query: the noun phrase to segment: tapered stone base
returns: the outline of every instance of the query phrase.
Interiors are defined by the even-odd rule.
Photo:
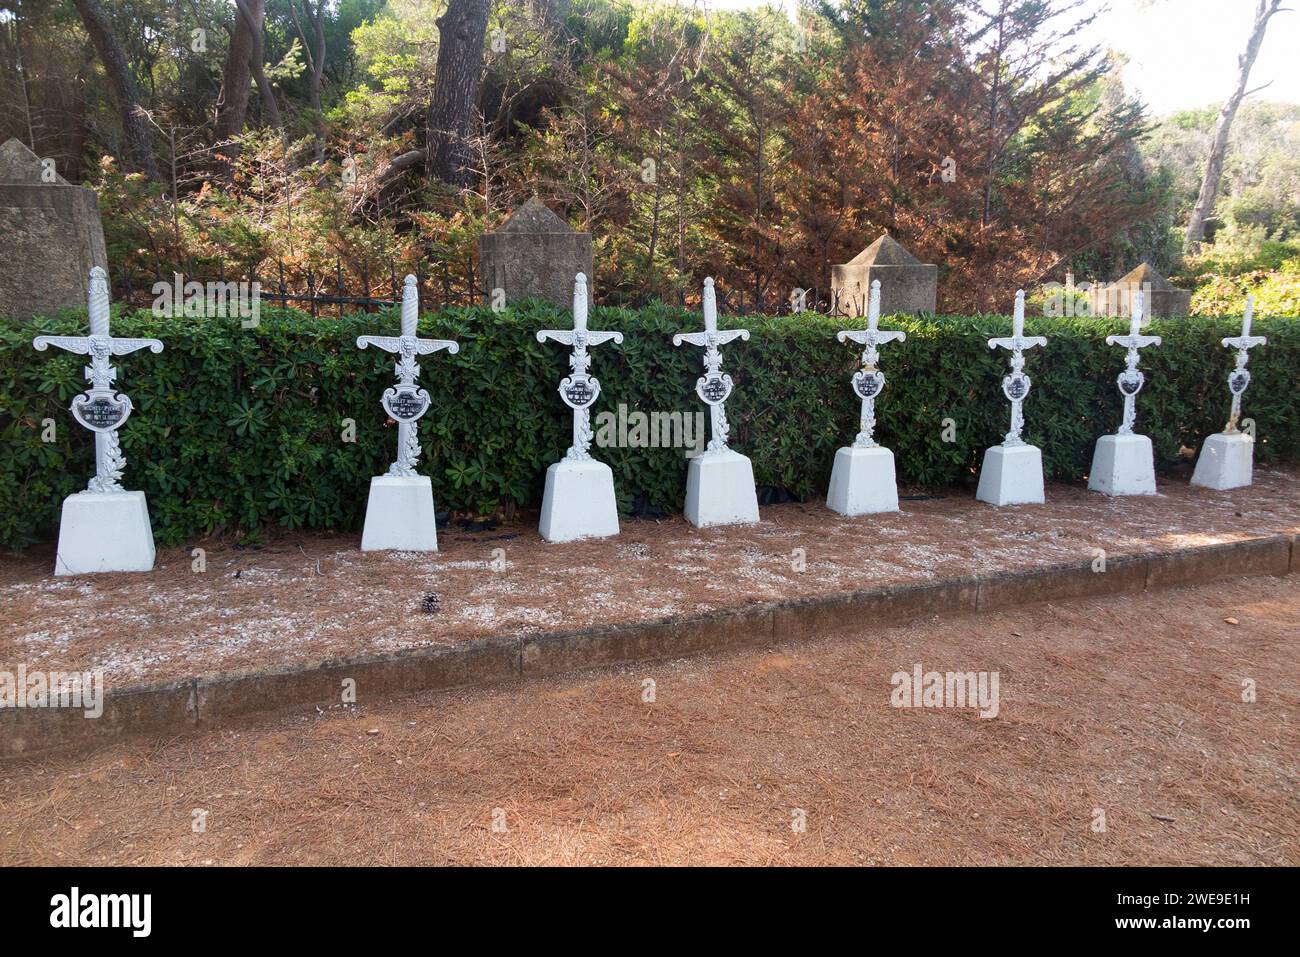
[[[1009,446],[1002,444],[986,450],[980,472],[976,498],[996,506],[1027,504],[1042,504],[1045,500],[1041,452],[1037,447],[1026,444]]]
[[[372,477],[361,544],[361,551],[395,550],[408,551],[437,551],[436,519],[430,479],[426,476],[397,476],[386,475]]]
[[[615,536],[619,533],[618,511],[612,471],[608,465],[594,460],[572,461],[565,460],[551,465],[547,472],[539,532],[549,542],[563,542],[586,538]]]
[[[751,461],[746,457],[729,449],[721,452],[706,452],[691,459],[688,468],[685,516],[690,523],[698,527],[754,523],[760,521]]]
[[[155,549],[145,495],[141,490],[103,493],[83,492],[68,496],[63,503],[55,565],[55,575],[68,575],[111,572],[139,572],[153,570]]]
[[[877,447],[842,447],[836,453],[827,499],[827,506],[838,513],[849,516],[899,511],[894,457],[891,449]]]
[[[1205,440],[1191,480],[1192,484],[1219,490],[1250,486],[1253,479],[1253,437],[1244,432],[1212,434]]]
[[[1149,437],[1135,434],[1119,435],[1103,435],[1096,443],[1088,484],[1089,489],[1113,496],[1152,495],[1156,493],[1152,443]]]

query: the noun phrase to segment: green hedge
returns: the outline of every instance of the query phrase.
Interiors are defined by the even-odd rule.
[[[114,317],[115,335],[160,337],[167,347],[161,355],[140,352],[118,359],[119,383],[137,407],[121,434],[127,486],[147,492],[156,535],[168,545],[213,532],[252,534],[265,527],[354,530],[362,520],[370,475],[383,474],[395,451],[395,434],[377,400],[393,377],[391,356],[354,347],[358,334],[397,332],[397,313],[314,319],[295,311],[266,310],[257,330],[242,330],[237,319],[177,320],[138,312]],[[459,339],[461,353],[425,357],[422,378],[435,400],[421,424],[422,468],[432,479],[439,506],[477,515],[540,501],[546,467],[562,455],[570,440],[570,417],[555,389],[568,367],[564,347],[536,342],[535,330],[571,326],[567,312],[533,302],[498,315],[484,308],[422,316],[421,334]],[[724,325],[750,327],[754,337],[725,347],[725,368],[738,382],[728,408],[734,446],[752,458],[757,481],[805,497],[824,495],[835,450],[853,440],[858,408],[848,382],[858,354],[833,338],[844,321],[811,314],[794,317],[726,317]],[[895,451],[900,482],[934,487],[970,480],[984,448],[1002,440],[1009,408],[999,389],[1008,354],[988,349],[986,339],[1009,334],[1006,316],[899,318],[884,324],[907,331],[907,342],[882,349],[889,384],[878,407],[878,439]],[[53,536],[63,496],[83,488],[93,471],[93,442],[66,410],[72,396],[83,388],[83,357],[31,349],[37,333],[82,334],[85,319],[67,316],[38,322],[0,321],[0,543],[12,549]],[[1117,426],[1122,405],[1114,384],[1124,350],[1104,345],[1103,335],[1126,330],[1122,320],[1029,318],[1028,333],[1049,336],[1049,346],[1030,352],[1026,439],[1042,447],[1049,477],[1079,481],[1089,466],[1094,440]],[[1229,353],[1218,339],[1238,332],[1236,320],[1195,318],[1152,322],[1165,344],[1142,355],[1149,382],[1139,401],[1138,429],[1154,438],[1159,467],[1167,468],[1227,418]],[[671,344],[671,333],[700,327],[700,315],[656,305],[640,311],[594,309],[591,328],[623,330],[626,342],[595,348],[593,370],[604,387],[593,414],[627,404],[629,410],[695,413],[701,349]],[[1254,327],[1271,342],[1253,353],[1245,415],[1257,419],[1261,463],[1300,459],[1300,321],[1263,318]],[[680,448],[597,448],[595,454],[615,469],[621,508],[681,510],[687,462]],[[57,422],[55,442],[42,442],[42,420]],[[341,440],[348,417],[356,421],[356,442]],[[956,442],[942,440],[947,418],[955,422]]]

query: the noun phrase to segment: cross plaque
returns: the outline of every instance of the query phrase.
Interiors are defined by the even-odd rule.
[[[861,359],[862,368],[852,376],[851,382],[854,392],[861,398],[860,421],[860,430],[854,441],[854,447],[869,448],[876,446],[873,435],[875,423],[875,400],[883,390],[886,376],[876,367],[879,360],[878,346],[894,341],[904,342],[906,335],[901,331],[882,331],[878,329],[881,293],[879,280],[873,280],[870,288],[867,314],[868,326],[866,331],[846,330],[838,332],[837,338],[841,343],[851,341],[865,346]]]
[[[1253,294],[1248,294],[1243,318],[1241,336],[1223,338],[1220,343],[1225,347],[1236,349],[1235,366],[1228,376],[1228,384],[1232,399],[1230,417],[1224,431],[1230,434],[1238,431],[1238,423],[1240,416],[1242,395],[1250,383],[1251,376],[1246,367],[1249,349],[1268,343],[1265,337],[1251,336],[1254,304]]]
[[[1032,384],[1030,378],[1023,373],[1025,361],[1023,349],[1045,346],[1048,340],[1044,337],[1024,337],[1024,290],[1017,290],[1013,318],[1013,335],[1009,338],[993,338],[988,340],[989,349],[1003,348],[1011,351],[1010,365],[1011,373],[1002,379],[1003,392],[1011,404],[1010,430],[1003,439],[1006,446],[1016,446],[1024,444],[1021,435],[1024,423],[1022,405],[1030,390]]]
[[[421,449],[418,438],[418,421],[432,403],[429,393],[415,384],[420,368],[414,357],[433,353],[446,349],[451,355],[460,351],[457,341],[419,338],[417,331],[419,308],[417,279],[412,274],[404,278],[400,336],[359,336],[356,345],[363,349],[372,345],[400,357],[394,368],[399,381],[383,393],[381,404],[390,417],[398,423],[399,438],[397,459],[390,467],[388,475],[414,477]]]
[[[704,332],[674,334],[672,342],[676,347],[684,342],[705,348],[704,361],[705,373],[696,383],[696,394],[710,407],[712,436],[707,446],[709,452],[726,451],[729,429],[725,414],[725,402],[733,389],[733,379],[728,375],[721,373],[722,357],[718,347],[738,338],[747,342],[751,333],[746,329],[718,330],[714,279],[705,278],[702,304],[705,326]]]
[[[1117,385],[1124,400],[1123,421],[1116,434],[1132,434],[1135,421],[1135,399],[1145,383],[1145,376],[1138,368],[1139,350],[1148,346],[1161,344],[1160,336],[1145,336],[1140,334],[1144,310],[1144,292],[1133,293],[1129,335],[1125,336],[1106,336],[1106,345],[1121,345],[1127,349],[1126,368],[1117,377]]]
[[[85,337],[37,336],[32,344],[37,351],[44,351],[51,345],[69,352],[91,356],[91,364],[84,369],[85,378],[91,383],[91,388],[73,398],[70,409],[77,422],[95,433],[96,451],[96,474],[88,484],[88,491],[102,493],[123,491],[120,481],[125,464],[116,432],[125,422],[134,408],[129,397],[113,389],[118,370],[108,362],[110,356],[124,355],[146,348],[155,354],[163,351],[163,343],[155,339],[113,337],[110,332],[108,284],[106,270],[97,266],[91,269],[88,300],[90,335]]]
[[[615,331],[592,331],[587,329],[588,309],[588,293],[585,273],[578,272],[575,277],[573,300],[574,329],[570,330],[542,330],[535,333],[539,342],[554,341],[574,347],[569,359],[571,374],[562,380],[559,386],[560,397],[573,411],[573,442],[566,452],[565,461],[582,461],[590,459],[589,450],[593,435],[590,425],[590,409],[600,394],[600,382],[588,373],[591,361],[587,349],[611,340],[618,344],[623,342],[623,334]]]

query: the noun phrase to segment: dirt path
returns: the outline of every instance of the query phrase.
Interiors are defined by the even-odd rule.
[[[1108,498],[1074,486],[1049,486],[1048,505],[995,510],[961,489],[902,502],[902,513],[844,519],[817,502],[764,507],[757,525],[696,530],[678,515],[662,521],[628,521],[617,538],[552,546],[540,540],[533,522],[474,532],[455,527],[441,531],[439,553],[360,553],[356,536],[284,535],[255,550],[202,541],[202,556],[189,548],[160,550],[154,573],[52,578],[52,546],[17,558],[0,556],[0,667],[57,670],[103,669],[112,684],[151,682],[251,668],[282,666],[507,635],[518,635],[655,619],[752,603],[1060,563],[1093,561],[1099,548],[1114,556],[1180,548],[1252,536],[1300,533],[1300,468],[1258,469],[1253,487],[1223,492],[1191,488],[1184,479],[1162,477],[1157,497]],[[432,592],[440,598],[437,614],[422,613],[422,598]]]
[[[89,755],[0,764],[0,864],[63,863],[465,863],[1300,864],[1300,676],[1300,578],[1243,580],[1108,600],[1039,605],[1017,612],[888,628],[857,637],[526,683],[498,689],[363,704],[357,713],[283,719],[273,724],[156,743],[128,743]],[[890,676],[920,662],[926,670],[999,672],[999,714],[983,720],[970,709],[892,709]],[[1254,680],[1258,700],[1242,702],[1244,679]],[[791,827],[802,810],[807,829]]]

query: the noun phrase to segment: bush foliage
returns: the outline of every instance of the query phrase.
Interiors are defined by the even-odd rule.
[[[393,357],[354,345],[357,335],[397,332],[397,312],[315,319],[293,310],[264,310],[259,328],[244,331],[236,319],[160,319],[144,311],[114,316],[115,335],[160,337],[167,346],[161,355],[140,352],[118,359],[119,383],[137,408],[119,435],[128,462],[124,484],[147,493],[156,536],[169,546],[212,533],[254,535],[266,527],[355,530],[363,518],[370,476],[384,473],[395,452],[396,432],[378,402],[393,379]],[[438,506],[477,516],[540,502],[547,465],[561,457],[570,441],[570,415],[555,390],[568,369],[566,348],[535,341],[536,329],[572,327],[567,311],[530,302],[497,315],[482,307],[422,316],[421,335],[459,339],[461,352],[425,357],[421,376],[435,400],[420,426],[422,471],[432,477]],[[853,441],[859,406],[848,384],[858,353],[833,339],[845,320],[805,313],[795,317],[727,317],[723,327],[747,326],[754,337],[725,347],[725,367],[738,385],[728,405],[732,445],[752,458],[757,482],[806,498],[824,494],[836,448]],[[970,481],[986,447],[1002,440],[1009,408],[999,389],[1008,354],[988,349],[986,339],[1010,333],[1007,317],[982,316],[898,318],[885,326],[906,329],[907,341],[881,349],[889,383],[878,406],[878,439],[896,452],[900,483],[932,487]],[[31,323],[0,320],[0,545],[13,549],[54,536],[62,497],[82,489],[93,471],[93,442],[66,410],[71,397],[83,388],[84,357],[31,349],[36,333],[83,334],[85,318],[70,316]],[[1104,345],[1104,335],[1126,330],[1123,320],[1030,317],[1027,332],[1049,336],[1049,346],[1030,352],[1026,439],[1042,447],[1048,477],[1076,482],[1085,476],[1096,437],[1117,427],[1122,403],[1114,385],[1124,350]],[[1153,437],[1159,467],[1167,468],[1227,419],[1230,352],[1218,340],[1239,331],[1236,319],[1192,318],[1151,322],[1165,342],[1142,355],[1149,382],[1138,403],[1138,429]],[[626,404],[628,411],[694,413],[701,408],[692,388],[701,368],[701,349],[671,346],[671,333],[701,328],[700,315],[656,305],[641,310],[595,309],[590,327],[624,331],[626,342],[593,349],[593,371],[604,387],[592,415]],[[1271,342],[1252,354],[1245,415],[1257,419],[1260,462],[1295,461],[1300,455],[1300,322],[1261,317],[1254,328]],[[681,448],[595,448],[593,453],[613,467],[622,510],[681,510],[687,460]],[[344,441],[348,419],[355,420],[355,441]],[[955,441],[943,441],[947,418],[955,428]]]

